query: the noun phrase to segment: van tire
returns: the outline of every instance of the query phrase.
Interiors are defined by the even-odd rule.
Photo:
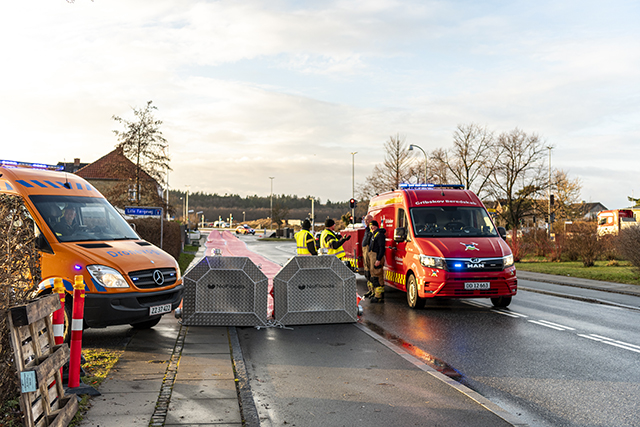
[[[512,298],[511,296],[499,296],[501,297],[491,298],[491,301],[494,307],[500,308],[504,308],[510,305]]]
[[[407,279],[407,287],[406,291],[407,297],[407,302],[410,308],[415,309],[423,308],[425,304],[425,299],[419,297],[418,292],[417,286],[417,282],[414,275],[410,274]]]
[[[163,316],[157,316],[159,317],[155,318],[145,321],[132,324],[130,325],[135,329],[149,329],[157,325],[160,321],[162,317]]]

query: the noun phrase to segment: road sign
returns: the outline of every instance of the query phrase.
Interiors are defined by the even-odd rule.
[[[125,215],[142,216],[162,216],[162,208],[152,207],[125,207]]]

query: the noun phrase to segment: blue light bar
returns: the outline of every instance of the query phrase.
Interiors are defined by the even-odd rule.
[[[434,184],[430,183],[424,184],[420,184],[402,183],[398,185],[400,189],[424,189],[443,188],[464,189],[464,185],[460,184]]]
[[[47,170],[62,171],[64,168],[64,166],[50,165],[39,163],[20,162],[9,160],[0,160],[0,167],[13,168],[21,167],[34,169]]]

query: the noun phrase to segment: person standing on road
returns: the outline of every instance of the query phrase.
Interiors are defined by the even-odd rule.
[[[369,298],[373,297],[374,293],[374,289],[373,285],[371,281],[371,265],[369,257],[369,245],[371,241],[372,235],[370,228],[370,223],[373,219],[372,215],[367,214],[363,220],[365,227],[364,235],[361,244],[363,255],[363,265],[364,275],[367,280],[367,284],[368,292],[364,296],[364,298]]]
[[[375,220],[370,221],[370,227],[372,235],[369,247],[369,251],[368,255],[371,268],[370,270],[371,280],[374,290],[374,294],[370,301],[373,303],[380,303],[384,302],[384,268],[383,270],[384,261],[386,238],[384,228],[379,228],[379,223]]]
[[[338,259],[342,260],[345,255],[344,248],[343,250],[342,245],[352,237],[350,235],[344,238],[339,239],[334,230],[335,228],[335,220],[328,218],[325,222],[325,229],[321,232],[320,243],[321,248],[327,248],[327,255],[335,255]]]
[[[297,255],[317,255],[317,252],[315,244],[315,240],[311,232],[310,233],[311,224],[309,220],[304,220],[302,224],[302,228],[295,236],[297,247]]]

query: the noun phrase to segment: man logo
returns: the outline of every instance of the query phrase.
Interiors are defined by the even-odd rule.
[[[159,270],[154,270],[153,275],[153,279],[155,283],[159,286],[163,285],[164,281],[164,277],[161,271]]]

